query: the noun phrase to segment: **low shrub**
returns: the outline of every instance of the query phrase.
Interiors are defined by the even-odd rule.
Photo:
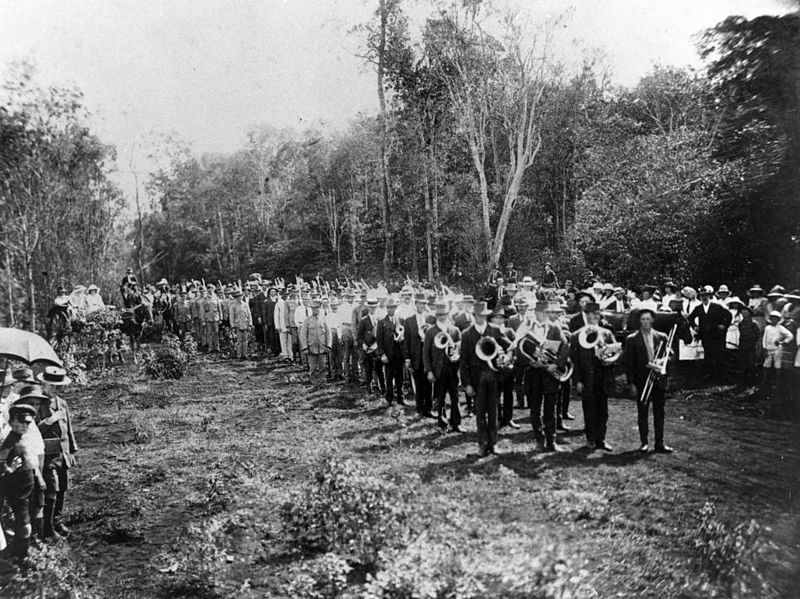
[[[380,551],[392,547],[401,540],[406,529],[408,518],[403,506],[406,505],[398,488],[368,473],[365,468],[349,460],[342,462],[328,458],[323,461],[316,471],[310,485],[282,507],[281,513],[285,531],[292,541],[308,552],[336,552],[352,562],[370,568],[376,563]]]
[[[754,519],[732,527],[718,519],[715,508],[712,503],[706,503],[700,511],[700,523],[698,537],[695,541],[695,546],[700,552],[701,564],[711,580],[721,587],[728,597],[743,597],[766,596],[770,588],[760,566],[771,545],[765,538],[765,530]]]
[[[31,546],[25,569],[16,573],[6,585],[0,585],[0,597],[34,597],[48,599],[70,599],[77,597],[88,599],[94,596],[85,588],[86,572],[74,559],[69,545],[65,543],[58,544],[44,544]]]
[[[226,544],[224,529],[227,525],[226,519],[219,517],[212,517],[200,523],[190,524],[184,533],[177,538],[170,552],[160,554],[157,558],[159,564],[156,569],[164,575],[163,585],[170,596],[213,598],[225,596],[224,583],[230,569],[228,555],[223,548]]]
[[[576,563],[560,554],[554,546],[545,544],[534,555],[523,551],[508,553],[507,546],[482,545],[471,550],[435,542],[422,535],[406,547],[382,552],[379,569],[373,574],[368,574],[363,599],[479,599],[487,597],[500,597],[514,599],[577,599],[597,596],[584,581],[587,575]]]
[[[178,379],[184,375],[190,361],[190,357],[183,348],[181,342],[176,336],[167,334],[163,337],[161,346],[154,350],[144,351],[143,356],[142,366],[145,373],[152,378],[159,379]]]
[[[317,558],[303,562],[294,568],[291,581],[286,590],[287,596],[303,599],[334,599],[340,596],[347,586],[348,574],[353,570],[345,558],[333,553],[325,553]]]

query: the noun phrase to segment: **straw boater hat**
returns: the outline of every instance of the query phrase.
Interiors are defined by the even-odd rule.
[[[754,284],[748,291],[748,293],[754,295],[758,296],[762,296],[765,294],[765,290],[758,284]]]
[[[706,286],[701,287],[698,293],[699,296],[708,295],[713,295],[714,291],[713,287],[709,285],[704,285]]]
[[[779,298],[784,296],[787,290],[783,286],[777,285],[770,290],[767,296],[769,298],[776,297],[774,298]]]
[[[71,384],[71,380],[67,375],[66,371],[62,368],[53,366],[47,366],[44,371],[36,377],[39,382],[57,386],[65,386]]]
[[[449,309],[447,304],[442,302],[438,302],[434,304],[434,311],[436,315],[445,315],[449,314]]]
[[[378,301],[375,297],[371,297],[366,299],[366,306],[369,307],[377,307],[378,305]]]
[[[466,305],[467,303],[471,304],[475,303],[475,299],[472,295],[466,294],[468,295],[464,295],[463,300],[463,301]]]
[[[38,402],[50,399],[43,391],[39,384],[33,384],[23,387],[20,391],[20,395],[17,401],[23,400],[27,403],[34,401]]]

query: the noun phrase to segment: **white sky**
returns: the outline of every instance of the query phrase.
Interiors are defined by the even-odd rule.
[[[233,151],[244,143],[246,130],[262,122],[278,126],[337,128],[359,113],[375,113],[377,106],[374,76],[354,54],[360,43],[349,28],[367,19],[376,0],[0,0],[0,68],[14,60],[29,59],[37,65],[40,84],[76,84],[84,91],[94,130],[106,141],[118,146],[120,171],[116,176],[127,192],[134,187],[126,168],[133,140],[151,132],[175,132],[199,151]],[[735,13],[748,17],[789,12],[787,1],[775,0],[505,0],[537,14],[554,14],[570,10],[560,46],[565,61],[578,61],[581,49],[602,49],[616,82],[632,84],[654,64],[698,65],[693,35]],[[405,0],[417,23],[428,10],[425,0]],[[142,158],[136,158],[144,171],[148,168]]]

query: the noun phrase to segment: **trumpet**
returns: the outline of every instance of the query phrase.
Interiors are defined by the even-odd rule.
[[[580,346],[585,349],[593,349],[597,358],[605,365],[609,366],[615,364],[620,358],[622,354],[622,343],[607,343],[602,332],[603,328],[593,325],[587,325],[580,329],[578,336],[578,341]]]
[[[460,349],[461,341],[455,342],[450,335],[444,331],[440,331],[434,338],[434,345],[437,349],[444,350],[451,362],[458,362],[460,358]]]
[[[499,344],[490,336],[485,336],[480,338],[476,344],[475,349],[476,356],[481,360],[486,362],[490,369],[497,372],[497,368],[493,365],[493,360],[500,354],[501,350]]]
[[[398,323],[395,328],[394,337],[394,342],[402,342],[404,338],[404,332],[405,334],[404,326],[400,323]]]

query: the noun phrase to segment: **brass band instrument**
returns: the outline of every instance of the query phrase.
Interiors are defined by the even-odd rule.
[[[395,326],[394,339],[395,342],[402,342],[404,338],[405,331],[404,327],[400,322]]]
[[[451,335],[443,331],[439,331],[434,338],[434,345],[437,349],[444,350],[451,362],[458,362],[460,358],[460,351],[461,341],[457,342],[453,340]]]
[[[497,368],[494,366],[493,361],[501,352],[501,348],[492,336],[482,336],[476,344],[475,349],[476,356],[481,360],[486,362],[490,369],[496,372]]]
[[[670,331],[666,344],[662,341],[656,349],[654,353],[654,357],[652,361],[647,364],[650,371],[640,395],[639,402],[645,404],[649,403],[651,392],[659,377],[666,375],[668,362],[672,345],[677,328],[677,323]]]
[[[519,343],[518,350],[519,354],[526,360],[531,367],[547,369],[551,365],[557,364],[558,356],[557,350],[547,346],[531,336],[527,336]],[[575,367],[569,358],[564,365],[555,371],[549,374],[561,382],[567,381],[571,376]]]
[[[585,349],[593,349],[597,358],[605,365],[609,366],[615,364],[620,358],[622,354],[622,343],[607,343],[602,332],[602,328],[595,325],[586,325],[579,330],[578,337],[578,342],[581,347]]]

